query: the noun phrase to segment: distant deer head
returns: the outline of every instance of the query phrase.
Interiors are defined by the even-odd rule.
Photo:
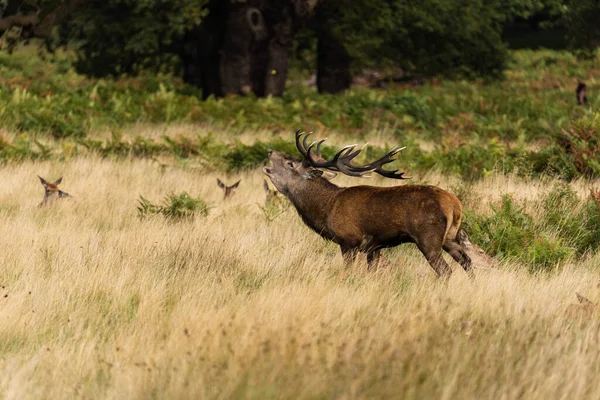
[[[567,317],[575,319],[584,320],[590,319],[595,314],[597,315],[600,310],[599,305],[591,301],[579,293],[575,292],[579,304],[569,304],[566,309]]]
[[[217,179],[217,183],[220,188],[224,191],[224,199],[227,199],[231,197],[235,192],[235,191],[238,187],[241,181],[242,180],[239,180],[234,184],[230,186],[226,186],[218,177]]]
[[[72,197],[68,193],[64,192],[57,187],[62,181],[62,177],[57,180],[53,183],[49,183],[42,177],[38,176],[44,188],[45,192],[44,199],[39,205],[40,207],[48,204],[52,202],[57,199],[68,197]]]
[[[595,202],[598,208],[600,209],[600,191],[598,190],[590,189],[590,195],[591,199]]]
[[[581,105],[586,104],[587,104],[587,98],[586,93],[587,87],[585,83],[581,82],[577,86],[576,90],[576,94],[577,104]]]
[[[265,204],[272,202],[279,194],[280,193],[276,191],[278,190],[271,190],[266,180],[263,180],[263,186],[265,193],[266,197],[265,200]]]

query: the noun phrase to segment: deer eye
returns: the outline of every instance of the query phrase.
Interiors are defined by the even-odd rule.
[[[286,165],[291,168],[295,168],[295,165],[293,161],[288,161],[287,160]]]

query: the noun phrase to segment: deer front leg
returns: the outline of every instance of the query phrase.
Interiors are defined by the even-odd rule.
[[[354,263],[355,260],[357,255],[357,251],[355,248],[348,246],[344,246],[342,245],[340,246],[343,259],[346,266],[349,266]]]
[[[434,240],[427,241],[417,242],[417,245],[419,249],[425,257],[435,272],[438,277],[446,281],[449,280],[452,273],[452,269],[450,267],[443,258],[442,253],[442,243]]]

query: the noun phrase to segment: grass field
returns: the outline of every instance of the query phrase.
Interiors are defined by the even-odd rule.
[[[344,268],[338,249],[304,227],[293,209],[269,222],[258,207],[265,201],[260,171],[241,174],[242,184],[232,200],[224,204],[215,179],[224,176],[180,168],[159,169],[156,162],[140,160],[108,160],[95,157],[83,157],[67,162],[30,162],[2,167],[0,176],[4,186],[0,196],[0,280],[0,390],[4,398],[322,398],[594,398],[599,396],[597,346],[600,323],[595,313],[574,307],[576,290],[594,301],[598,300],[598,256],[582,262],[566,262],[560,272],[532,275],[519,263],[504,262],[499,269],[476,268],[476,284],[471,284],[458,265],[447,287],[438,282],[427,263],[413,245],[404,245],[386,253],[392,265],[367,274],[364,258],[351,268]],[[185,190],[213,205],[208,216],[173,222],[159,216],[139,219],[136,210],[138,195],[158,201],[167,193]],[[490,176],[472,188],[482,196],[481,209],[507,191],[535,202],[545,189],[544,184],[531,185],[514,177]],[[52,179],[65,175],[61,188],[75,197],[42,209],[36,207],[44,194],[36,174]],[[448,188],[456,181],[433,173],[422,178]],[[579,181],[573,187],[584,194],[587,184]],[[342,184],[357,184],[350,178],[335,178]]]
[[[580,63],[564,52],[518,52],[504,82],[428,82],[420,87],[402,86],[383,90],[357,89],[340,96],[319,96],[310,89],[291,85],[283,99],[228,98],[200,103],[195,92],[169,77],[124,78],[116,81],[88,79],[75,74],[65,57],[43,62],[26,51],[0,56],[0,367],[0,398],[224,398],[408,398],[472,398],[533,399],[600,398],[598,351],[600,312],[594,305],[578,304],[576,292],[600,304],[600,210],[589,191],[599,189],[600,115],[594,109],[596,65]],[[494,257],[494,267],[480,257],[475,264],[476,281],[471,283],[457,263],[448,285],[441,283],[413,244],[384,251],[390,264],[368,273],[364,258],[345,268],[338,248],[307,229],[291,207],[266,208],[262,169],[269,148],[293,152],[293,131],[298,127],[315,128],[318,137],[329,137],[326,155],[342,144],[371,142],[366,158],[374,158],[393,145],[407,145],[397,165],[416,183],[435,184],[458,195],[465,209],[464,225],[471,239]],[[207,203],[209,210],[184,218],[139,214],[141,198],[160,206],[167,195],[183,193]],[[40,209],[43,191],[36,174],[50,181],[65,176],[60,188],[74,197]],[[579,78],[588,82],[590,105],[574,106],[574,88]],[[335,184],[404,185],[380,178],[362,180],[337,176]],[[217,177],[229,184],[241,179],[241,185],[231,201],[224,202]]]

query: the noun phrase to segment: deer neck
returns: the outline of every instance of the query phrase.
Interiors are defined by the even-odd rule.
[[[333,207],[336,195],[342,189],[326,180],[322,178],[304,181],[301,185],[290,190],[288,197],[297,210],[306,225],[322,236],[330,239],[332,238],[327,226],[328,217]]]

